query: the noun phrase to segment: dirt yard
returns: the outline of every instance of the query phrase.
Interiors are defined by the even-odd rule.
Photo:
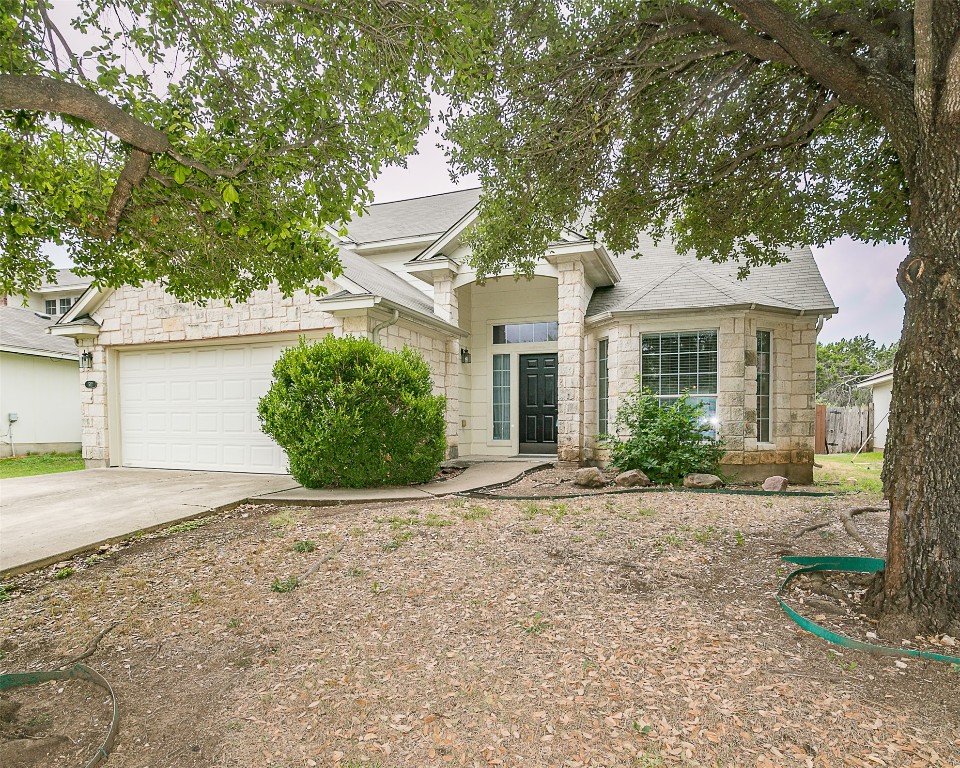
[[[52,569],[16,580],[0,608],[3,671],[42,670],[81,653],[98,632],[118,621],[86,662],[111,680],[123,704],[119,740],[107,768],[154,768],[190,766],[379,768],[445,766],[960,766],[960,672],[944,664],[863,654],[836,648],[797,629],[772,598],[787,569],[778,554],[863,554],[839,522],[839,510],[863,500],[699,494],[673,492],[525,502],[460,500],[322,509],[243,507],[163,536],[142,538],[102,559],[76,560],[73,574],[56,580]],[[0,734],[21,733],[30,718],[29,737],[69,736],[69,748],[25,764],[32,766],[79,766],[84,745],[92,755],[100,733],[82,725],[103,722],[100,689],[85,699],[50,686],[10,691],[6,700],[24,704]],[[870,513],[855,518],[861,534],[878,547],[883,539],[884,514]],[[834,520],[800,536],[805,527]]]

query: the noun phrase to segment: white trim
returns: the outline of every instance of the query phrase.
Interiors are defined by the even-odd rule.
[[[866,388],[892,381],[893,377],[893,368],[876,374],[856,385],[859,388]]]
[[[0,348],[0,352],[30,356],[69,360],[75,361],[79,360],[79,353],[62,353],[31,348],[22,348],[3,345]]]
[[[85,314],[90,314],[103,304],[115,290],[114,288],[105,288],[101,289],[95,288],[91,285],[74,303],[68,312],[61,316],[56,325],[63,325],[72,321]]]
[[[448,245],[460,235],[476,220],[478,213],[478,206],[474,206],[463,216],[443,233],[431,244],[423,251],[415,257],[414,261],[425,261],[433,258],[442,251],[444,247]]]
[[[345,243],[341,246],[358,254],[368,252],[373,252],[381,250],[388,250],[421,245],[428,245],[434,242],[437,236],[443,233],[431,233],[431,234],[397,238],[388,239],[355,244]]]

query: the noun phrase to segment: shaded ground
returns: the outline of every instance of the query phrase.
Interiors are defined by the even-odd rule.
[[[9,457],[0,459],[0,479],[75,471],[84,469],[84,463],[79,452],[68,454],[50,454]]]
[[[4,671],[45,668],[82,650],[104,626],[120,621],[87,662],[111,680],[123,703],[120,740],[107,766],[340,766],[810,766],[960,766],[960,674],[946,665],[841,651],[801,631],[784,616],[771,596],[786,571],[778,554],[860,554],[838,521],[798,537],[804,527],[833,520],[849,500],[670,493],[531,502],[446,500],[322,510],[240,508],[119,550],[106,560],[75,563],[76,574],[58,582],[50,570],[17,580],[0,609]],[[884,536],[884,514],[857,517],[862,535],[879,545]]]

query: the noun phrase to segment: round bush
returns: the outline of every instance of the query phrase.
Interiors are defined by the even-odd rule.
[[[272,387],[259,403],[258,411],[263,430],[287,451],[292,476],[305,487],[365,487],[428,482],[437,472],[445,454],[445,398],[433,395],[429,368],[421,356],[408,348],[391,353],[367,339],[327,337],[317,343],[306,343],[302,337],[298,346],[286,350],[274,366]]]

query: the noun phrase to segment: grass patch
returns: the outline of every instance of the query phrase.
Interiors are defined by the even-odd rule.
[[[71,453],[69,454],[49,454],[12,457],[0,459],[0,479],[76,471],[84,469],[84,463],[80,453]]]
[[[490,509],[486,507],[478,505],[471,505],[461,509],[456,513],[463,521],[475,521],[488,518],[493,513]]]
[[[167,535],[185,532],[200,528],[208,524],[213,518],[210,517],[206,518],[200,518],[183,522],[163,529],[162,534]]]
[[[388,552],[396,551],[404,543],[412,538],[413,533],[409,531],[405,531],[395,535],[391,540],[381,545],[381,549]]]
[[[288,593],[293,591],[300,586],[300,579],[294,575],[285,579],[275,578],[271,584],[271,591],[279,593]]]
[[[61,569],[55,572],[54,578],[58,580],[64,580],[70,577],[74,574],[74,569],[68,566]]]
[[[835,488],[839,482],[839,490],[845,492],[865,491],[871,493],[882,494],[881,472],[883,465],[883,454],[878,452],[856,454],[850,453],[844,454],[818,455],[815,461],[823,467],[815,469],[815,483],[828,485]]]
[[[281,512],[270,517],[268,521],[269,526],[276,530],[291,527],[295,525],[299,522],[298,518],[290,512]]]
[[[316,550],[317,546],[316,543],[310,540],[298,540],[293,545],[293,550],[299,553],[310,553]]]

